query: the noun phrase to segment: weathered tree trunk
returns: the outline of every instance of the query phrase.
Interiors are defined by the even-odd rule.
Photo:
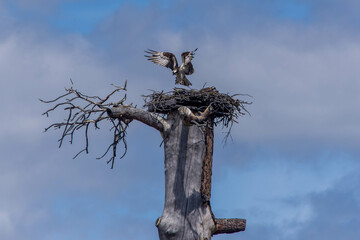
[[[157,219],[156,224],[158,228],[160,240],[210,240],[213,234],[227,233],[231,233],[245,230],[246,219],[216,219],[213,214],[210,207],[211,187],[212,162],[213,148],[213,119],[210,106],[203,113],[193,113],[188,107],[182,107],[168,114],[166,120],[153,113],[127,106],[120,106],[106,110],[111,118],[117,118],[136,119],[160,131],[164,140],[165,160],[165,204],[162,216]]]
[[[202,196],[201,189],[203,174],[203,168],[204,158],[208,155],[207,143],[205,133],[212,135],[213,133],[209,127],[201,127],[194,124],[188,125],[181,118],[177,112],[168,115],[168,121],[172,121],[172,126],[164,137],[165,159],[165,206],[162,216],[158,219],[157,224],[160,240],[179,239],[193,240],[206,239],[210,239],[216,228],[210,207],[208,203]],[[212,123],[211,119],[207,121]]]

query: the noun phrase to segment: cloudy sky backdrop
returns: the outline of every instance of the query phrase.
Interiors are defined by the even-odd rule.
[[[1,98],[0,153],[0,239],[56,240],[145,239],[158,239],[154,221],[161,215],[164,199],[164,169],[160,135],[155,130],[138,123],[132,123],[128,133],[128,153],[124,159],[116,161],[114,170],[103,160],[97,160],[111,140],[111,134],[106,128],[92,133],[90,144],[90,154],[71,159],[83,146],[83,136],[76,137],[74,145],[66,144],[60,149],[56,148],[59,131],[42,132],[46,126],[64,117],[62,112],[51,114],[48,119],[40,114],[50,107],[39,102],[38,98],[50,99],[63,93],[65,87],[70,86],[70,78],[74,81],[75,87],[91,95],[103,96],[112,89],[111,83],[121,85],[128,79],[128,101],[143,106],[142,94],[150,93],[149,89],[170,91],[174,86],[174,80],[169,71],[145,61],[143,50],[147,48],[170,51],[180,55],[182,51],[199,48],[194,59],[195,73],[190,78],[196,90],[204,85],[215,86],[222,92],[251,94],[253,103],[248,109],[252,115],[243,117],[232,131],[233,141],[223,146],[224,129],[216,129],[213,177],[212,209],[216,217],[235,217],[246,218],[248,222],[246,232],[213,237],[214,239],[283,240],[311,239],[316,240],[352,240],[360,238],[360,68],[360,2],[355,0],[259,0],[219,1],[181,0],[177,1],[153,0],[122,1],[108,0],[0,0],[0,94]]]

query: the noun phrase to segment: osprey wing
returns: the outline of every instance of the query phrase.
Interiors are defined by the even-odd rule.
[[[195,50],[182,53],[181,55],[182,59],[182,61],[185,65],[189,64],[194,57],[195,51],[197,51],[198,48],[195,49]]]
[[[197,49],[197,47],[194,51],[186,52],[182,53],[181,58],[182,56],[182,64],[180,68],[181,68],[183,72],[187,75],[190,75],[194,73],[194,69],[192,64],[191,61],[194,57],[195,52]]]
[[[172,70],[178,68],[178,64],[175,55],[169,52],[160,52],[148,49],[147,51],[144,51],[148,54],[150,54],[150,57],[149,55],[145,55],[146,58],[156,64],[169,68]]]

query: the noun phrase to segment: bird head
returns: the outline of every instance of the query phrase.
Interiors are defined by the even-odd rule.
[[[178,73],[178,68],[176,68],[171,72],[173,72],[173,76],[174,75]]]

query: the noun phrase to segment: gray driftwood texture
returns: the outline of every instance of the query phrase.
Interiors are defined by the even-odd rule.
[[[165,160],[165,205],[162,215],[157,219],[156,223],[159,233],[160,240],[210,240],[214,234],[227,233],[231,233],[245,230],[246,223],[246,219],[216,219],[213,214],[210,206],[211,186],[212,157],[213,151],[213,119],[211,115],[211,106],[201,113],[193,113],[188,107],[182,107],[168,114],[167,120],[153,113],[127,106],[120,106],[106,110],[108,115],[113,118],[119,118],[134,119],[142,122],[160,131],[164,140]]]

